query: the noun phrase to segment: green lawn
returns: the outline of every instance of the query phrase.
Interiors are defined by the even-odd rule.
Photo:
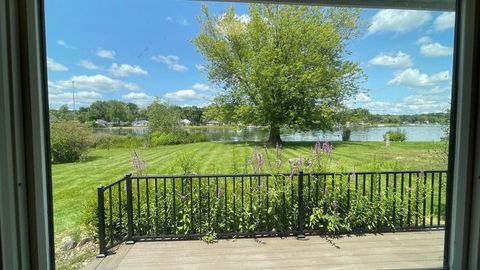
[[[122,177],[131,171],[130,157],[132,150],[127,148],[95,149],[90,151],[86,160],[81,162],[53,165],[54,218],[56,234],[60,237],[65,234],[78,231],[82,225],[82,218],[85,202],[89,199],[95,198],[97,186],[110,183]],[[411,142],[393,143],[387,149],[382,142],[355,142],[341,143],[333,143],[333,159],[340,162],[345,171],[398,170],[444,169],[437,161],[439,156],[434,153],[440,143],[422,142]],[[148,174],[180,174],[179,157],[193,158],[196,162],[195,173],[232,173],[235,167],[242,172],[245,170],[245,163],[252,155],[253,144],[208,142],[194,144],[167,146],[143,149],[138,149],[139,155],[145,158],[148,168]],[[288,143],[283,146],[283,161],[285,172],[289,171],[288,159],[301,156],[305,157],[309,156],[314,143]],[[262,144],[257,144],[259,153],[263,153]],[[270,155],[273,159],[273,148]],[[247,166],[248,172],[252,170]]]

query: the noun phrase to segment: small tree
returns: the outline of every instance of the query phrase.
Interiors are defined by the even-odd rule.
[[[173,106],[156,100],[148,107],[148,111],[147,113],[149,121],[149,129],[151,133],[157,132],[161,132],[174,133],[178,131],[180,127],[180,115],[179,111]]]
[[[61,163],[78,161],[86,154],[91,143],[90,131],[83,125],[76,122],[71,122],[63,121],[61,122],[53,123],[51,126],[51,151],[53,163]]]

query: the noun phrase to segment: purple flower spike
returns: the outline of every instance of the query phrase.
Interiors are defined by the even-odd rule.
[[[315,145],[315,154],[318,159],[319,153],[320,155],[321,146],[319,141],[317,141]]]
[[[290,176],[290,179],[293,179],[293,177],[296,173],[297,172],[297,168],[295,165],[292,169]]]
[[[262,167],[264,166],[264,162],[265,162],[262,156],[259,154],[258,157],[259,166]]]
[[[353,170],[351,175],[353,176],[351,177],[355,177],[356,176],[356,172],[355,169]]]
[[[333,210],[336,211],[337,209],[337,201],[335,200],[333,200],[332,205]]]

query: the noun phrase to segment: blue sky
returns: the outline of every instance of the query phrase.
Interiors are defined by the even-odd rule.
[[[72,80],[75,81],[76,103],[78,107],[87,105],[97,100],[115,99],[147,106],[157,97],[174,104],[203,106],[208,104],[218,90],[208,80],[202,68],[203,59],[190,41],[199,33],[199,25],[195,18],[201,14],[200,8],[202,4],[208,4],[210,10],[217,14],[225,12],[232,4],[222,3],[164,0],[115,1],[111,0],[85,1],[46,0],[46,11],[47,45],[50,107],[56,108],[66,103],[72,109]],[[359,38],[349,42],[349,50],[353,53],[346,58],[360,62],[369,79],[362,86],[367,90],[347,102],[348,106],[368,108],[372,113],[408,114],[445,111],[449,106],[452,69],[453,25],[454,14],[441,12],[363,9],[362,16],[368,23]],[[240,16],[248,13],[247,4],[235,4],[236,12]]]

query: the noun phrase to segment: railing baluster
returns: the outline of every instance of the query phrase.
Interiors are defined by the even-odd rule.
[[[193,176],[191,176],[189,177],[190,183],[190,198],[189,202],[190,210],[190,232],[193,233],[196,231],[195,228],[195,220],[193,210],[194,201],[193,194]]]
[[[442,185],[442,173],[439,173],[439,180],[438,187],[439,185],[438,192],[438,205],[437,210],[438,208],[437,219],[437,226],[439,227],[441,223],[440,224],[441,218],[441,203]]]
[[[408,206],[407,219],[408,223],[407,223],[410,228],[411,222],[411,202],[412,184],[412,173],[409,173],[408,190]]]
[[[97,210],[98,225],[99,247],[99,253],[98,257],[102,257],[106,256],[107,251],[106,249],[106,245],[105,224],[105,217],[104,196],[104,188],[105,187],[101,186],[97,188],[98,203]]]
[[[208,226],[208,230],[211,230],[211,209],[210,196],[211,192],[210,181],[210,177],[207,177],[207,185],[208,191],[207,196],[208,212],[207,210]]]
[[[150,220],[150,210],[149,193],[149,181],[148,177],[146,178],[145,179],[146,197],[147,215],[147,234],[150,234],[151,227]]]
[[[366,196],[366,174],[363,174],[363,179],[362,192],[362,196]]]
[[[219,201],[220,203],[219,185],[218,176],[215,177],[216,192],[215,196],[216,200],[216,204],[215,207],[216,207],[215,212],[216,213],[215,218],[215,229],[218,230],[219,216]]]
[[[404,210],[405,212],[404,205],[404,173],[401,173],[401,197],[402,213],[402,217],[400,221],[400,227],[403,227],[403,224],[405,216]]]
[[[109,242],[111,246],[113,243],[113,211],[112,194],[112,188],[111,186],[108,190],[109,196]]]
[[[228,217],[227,209],[228,203],[227,197],[228,193],[227,178],[227,177],[224,177],[224,210],[224,219],[225,227],[228,228],[228,223],[227,225]]]
[[[141,218],[140,200],[140,185],[138,177],[137,180],[137,209],[138,216],[137,217],[139,222],[137,223],[140,224]]]
[[[435,174],[433,171],[431,174],[431,186],[430,203],[430,225],[432,228],[433,224],[434,208],[434,184]]]
[[[236,178],[234,175],[232,180],[233,182],[233,188],[232,192],[233,192],[232,196],[233,204],[233,224],[232,226],[234,231],[237,231],[236,222],[236,199],[237,201],[236,194]]]
[[[348,183],[347,196],[347,208],[349,211],[351,207],[350,206],[350,198],[351,182],[351,178],[349,173],[348,176],[348,180],[347,178]]]
[[[416,175],[416,179],[415,181],[416,185],[415,190],[416,190],[415,207],[415,227],[418,227],[418,223],[419,207],[418,203],[419,195],[419,175],[417,171]]]
[[[297,222],[298,222],[297,234],[297,238],[299,239],[303,239],[305,238],[304,231],[304,207],[303,180],[303,173],[304,172],[300,171],[298,177],[298,218]]]
[[[199,233],[203,233],[202,228],[202,200],[201,183],[201,177],[198,177],[198,197],[199,195],[198,204],[198,223],[199,227],[198,231]],[[193,207],[193,204],[192,205]]]
[[[176,234],[176,230],[177,226],[176,221],[176,213],[177,215],[176,208],[176,198],[175,183],[175,179],[176,178],[172,177],[172,205],[173,209],[172,213],[173,217],[173,234]]]
[[[373,203],[374,187],[374,176],[372,173],[370,176],[370,202]]]
[[[427,226],[426,225],[426,202],[427,190],[426,192],[427,184],[427,174],[423,172],[422,171],[423,177],[423,195],[422,193],[423,197],[423,227]]]
[[[268,212],[269,206],[269,177],[267,174],[266,179],[266,224],[267,230],[269,227],[269,222],[270,220]]]
[[[168,216],[167,199],[167,178],[164,177],[163,180],[163,192],[164,210],[164,234],[168,234],[168,224],[167,226]]]
[[[155,231],[157,235],[159,231],[159,223],[158,200],[158,180],[159,179],[155,178],[154,183],[155,201]]]
[[[394,180],[393,193],[393,198],[394,202],[393,203],[393,224],[396,225],[396,210],[397,192],[397,173],[393,173]]]
[[[122,214],[122,209],[121,192],[122,182],[119,182],[118,187],[118,196],[119,214],[119,236],[122,237],[123,237],[123,233]]]
[[[358,194],[358,175],[359,174],[355,173],[355,191],[356,197]]]
[[[133,197],[132,184],[132,180],[131,175],[127,175],[126,182],[127,202],[127,226],[128,230],[127,237],[127,243],[133,243],[134,228],[133,227]]]

